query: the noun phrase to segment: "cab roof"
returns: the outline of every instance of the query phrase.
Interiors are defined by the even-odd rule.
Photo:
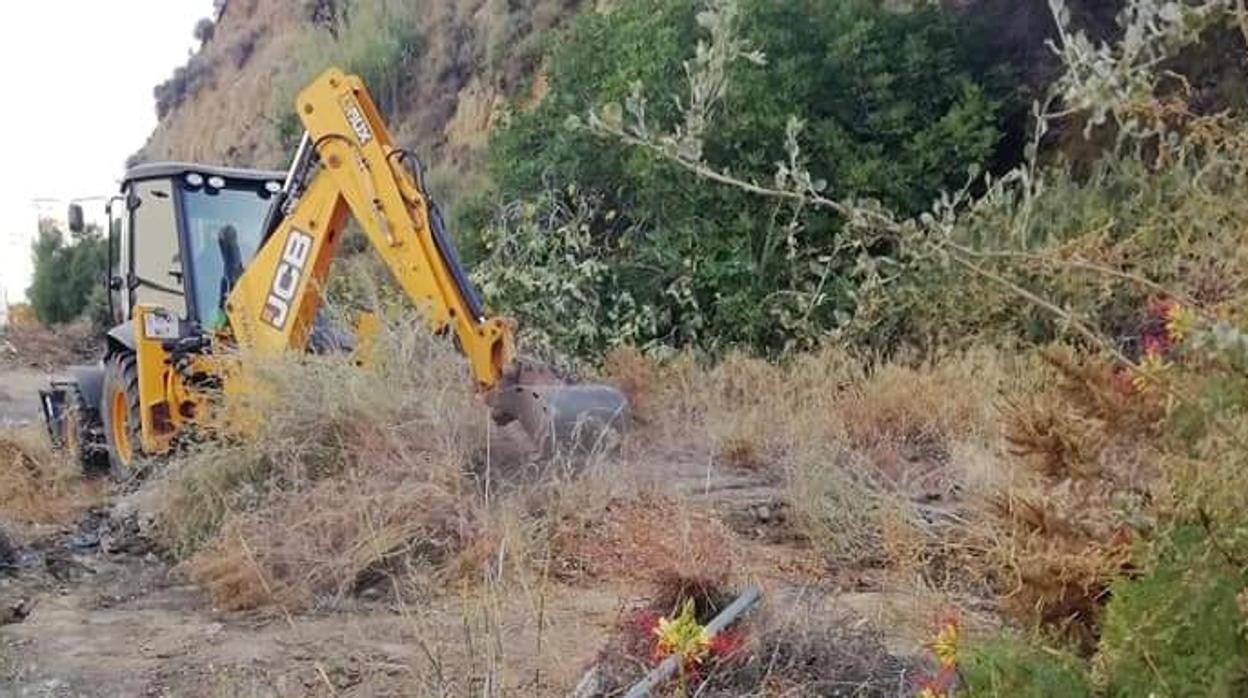
[[[229,179],[237,179],[261,182],[266,181],[283,181],[287,173],[280,171],[246,169],[202,164],[198,163],[170,161],[172,162],[154,162],[137,165],[127,170],[121,183],[123,187],[128,183],[149,179],[177,177],[190,173],[197,173],[207,176],[219,176]]]

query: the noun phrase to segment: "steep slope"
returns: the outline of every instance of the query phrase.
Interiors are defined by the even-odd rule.
[[[289,69],[291,51],[306,30],[301,20],[299,0],[235,0],[227,4],[217,22],[214,37],[167,82],[156,89],[159,125],[134,160],[184,159],[247,166],[273,166],[282,160],[268,97],[278,76]]]
[[[581,0],[430,0],[418,3],[387,0],[227,0],[200,51],[154,92],[160,124],[133,160],[185,159],[245,166],[268,167],[284,165],[298,131],[288,104],[300,84],[332,63],[364,74],[387,115],[399,141],[417,148],[432,161],[458,167],[469,166],[486,141],[489,125],[504,97],[522,97],[536,84],[542,38],[576,12]]]

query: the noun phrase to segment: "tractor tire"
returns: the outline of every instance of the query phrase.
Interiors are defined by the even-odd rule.
[[[109,473],[115,481],[126,482],[134,478],[139,472],[138,466],[141,455],[141,416],[136,361],[134,355],[129,353],[119,353],[108,358],[105,363],[105,375],[99,410],[103,422]]]
[[[76,389],[70,389],[67,394],[65,408],[58,425],[61,446],[87,474],[105,472],[109,469],[109,464],[106,453],[99,443],[98,431],[94,423],[93,411],[88,409],[80,392]]]

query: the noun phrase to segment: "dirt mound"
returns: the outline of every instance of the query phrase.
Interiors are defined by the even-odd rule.
[[[34,325],[16,325],[0,329],[0,366],[20,366],[45,369],[53,369],[74,363],[89,362],[97,356],[99,344],[98,335],[88,322],[80,321],[61,326],[49,327]]]

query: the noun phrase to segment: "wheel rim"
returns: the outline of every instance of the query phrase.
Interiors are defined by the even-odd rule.
[[[124,391],[118,390],[113,392],[110,402],[110,422],[112,439],[117,456],[125,464],[130,462],[133,453],[128,422],[129,411],[127,398]]]

